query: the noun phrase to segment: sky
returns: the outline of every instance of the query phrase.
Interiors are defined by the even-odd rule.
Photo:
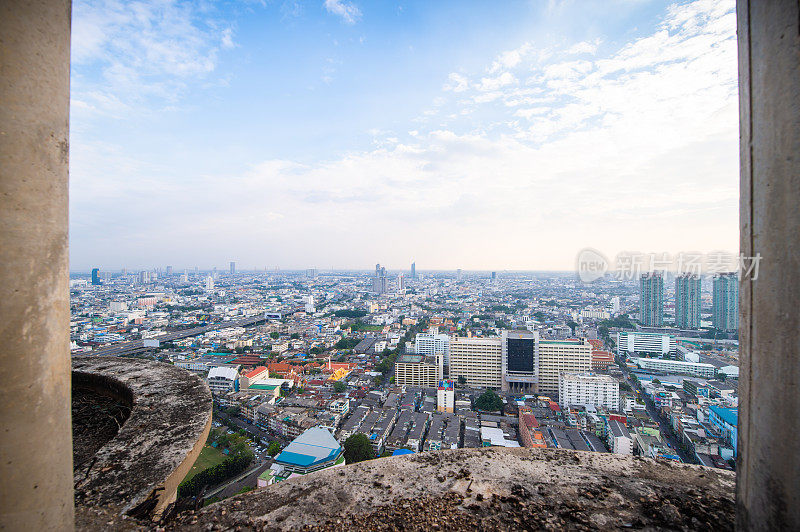
[[[580,250],[589,246],[611,257],[623,250],[660,253],[738,251],[738,104],[734,1],[712,0],[670,3],[642,0],[468,1],[267,0],[261,1],[73,0],[70,203],[71,269],[224,268],[233,259],[240,269],[370,269],[378,262],[392,269],[408,268],[413,259],[418,269],[511,270],[570,270]]]

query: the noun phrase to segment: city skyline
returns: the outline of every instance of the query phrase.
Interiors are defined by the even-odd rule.
[[[158,263],[223,264],[233,255],[240,263],[299,268],[312,264],[341,269],[369,263],[406,264],[409,256],[433,269],[569,270],[580,247],[592,246],[612,256],[623,249],[709,250],[738,248],[738,153],[735,22],[732,2],[618,2],[612,10],[604,3],[509,3],[504,10],[476,3],[371,5],[356,1],[196,6],[190,3],[134,4],[84,0],[74,5],[72,62],[70,251],[73,269],[137,267]]]

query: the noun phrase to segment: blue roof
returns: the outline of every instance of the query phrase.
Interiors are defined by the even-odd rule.
[[[393,450],[392,456],[414,454],[412,450],[406,449],[398,449],[394,451]]]
[[[726,423],[735,427],[738,426],[738,413],[737,409],[731,408],[726,408],[715,405],[711,405],[709,409]]]
[[[293,441],[275,458],[276,462],[305,467],[335,459],[341,454],[342,448],[326,428],[314,427],[307,430]]]

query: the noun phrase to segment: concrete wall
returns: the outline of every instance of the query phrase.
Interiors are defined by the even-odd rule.
[[[0,1],[0,266],[0,420],[0,528],[10,530],[57,530],[73,528],[68,276],[68,135],[70,34],[70,2],[66,0]]]
[[[800,422],[800,245],[797,238],[800,233],[800,3],[796,0],[738,0],[741,183],[740,194],[741,251],[746,256],[762,255],[757,279],[744,275],[740,282],[740,391],[737,505],[737,527],[742,530],[800,530],[800,454],[797,447]]]

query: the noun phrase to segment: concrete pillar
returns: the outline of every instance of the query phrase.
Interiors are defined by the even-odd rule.
[[[796,0],[737,0],[739,46],[741,197],[740,203],[741,251],[746,256],[762,255],[757,279],[743,275],[740,286],[740,396],[738,446],[737,527],[741,530],[800,530],[800,454],[797,447],[800,430],[800,231],[800,3]]]
[[[68,530],[73,528],[72,461],[70,388],[68,257],[68,122],[69,104],[70,0],[3,0],[0,4],[0,421],[0,530]]]

